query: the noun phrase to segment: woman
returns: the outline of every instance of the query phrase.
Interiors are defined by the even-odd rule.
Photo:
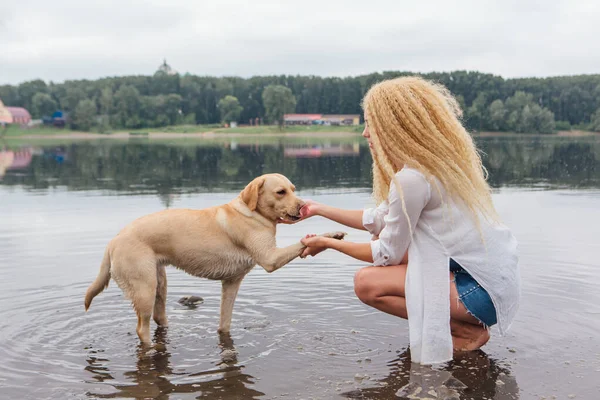
[[[408,320],[412,361],[427,364],[442,363],[452,359],[453,351],[477,350],[489,340],[489,327],[497,324],[502,335],[509,327],[517,310],[520,297],[520,279],[515,239],[507,227],[499,222],[481,161],[471,137],[460,122],[461,112],[456,101],[445,87],[414,77],[404,77],[382,82],[372,87],[364,98],[365,127],[363,135],[368,141],[373,160],[373,193],[378,206],[374,209],[348,211],[309,201],[302,211],[302,219],[318,215],[356,229],[367,229],[374,237],[370,243],[354,243],[309,235],[302,241],[308,247],[302,256],[314,255],[329,248],[374,265],[360,270],[355,277],[355,293],[361,301],[382,311]]]

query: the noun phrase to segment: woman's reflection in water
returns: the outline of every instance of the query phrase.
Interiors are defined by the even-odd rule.
[[[480,350],[456,355],[453,361],[443,368],[438,369],[411,363],[409,350],[404,350],[399,357],[390,362],[391,373],[386,378],[376,381],[377,386],[354,390],[343,394],[344,397],[352,399],[402,399],[461,400],[476,399],[503,400],[519,400],[519,389],[515,378],[506,367],[499,365],[498,362],[488,357],[486,353]]]

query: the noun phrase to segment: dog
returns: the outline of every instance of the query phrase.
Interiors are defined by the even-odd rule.
[[[105,251],[97,278],[88,288],[85,297],[85,311],[89,310],[92,299],[108,286],[111,277],[131,301],[138,318],[136,333],[143,344],[150,344],[150,317],[160,326],[167,326],[166,308],[167,282],[165,267],[170,264],[192,276],[222,281],[219,333],[229,333],[234,303],[243,278],[257,265],[272,273],[301,255],[306,246],[299,242],[284,248],[276,247],[276,227],[279,222],[299,220],[304,201],[295,195],[295,186],[282,174],[265,174],[251,181],[237,197],[227,204],[201,210],[181,209],[166,210],[143,216],[128,225],[110,241]],[[342,232],[334,232],[323,235],[342,240],[346,234]]]

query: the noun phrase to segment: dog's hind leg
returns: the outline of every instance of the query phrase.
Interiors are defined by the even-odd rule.
[[[157,325],[163,327],[167,327],[168,325],[166,313],[167,284],[167,279],[165,266],[161,265],[157,265],[157,287],[155,299],[154,303],[153,318]]]
[[[230,330],[233,309],[236,297],[243,278],[235,280],[226,280],[222,281],[222,292],[220,314],[220,320],[218,332],[223,333],[228,333]]]
[[[155,300],[157,292],[157,262],[153,250],[135,243],[131,244],[127,242],[127,245],[116,248],[113,254],[114,257],[111,272],[113,278],[123,291],[126,297],[130,299],[138,317],[138,322],[136,331],[141,341],[145,344],[151,344],[150,331],[150,321],[154,307]]]
[[[156,281],[153,285],[149,284],[144,288],[135,294],[133,298],[133,306],[137,314],[138,322],[136,331],[140,340],[144,344],[151,344],[150,333],[150,321],[153,311],[156,293]]]

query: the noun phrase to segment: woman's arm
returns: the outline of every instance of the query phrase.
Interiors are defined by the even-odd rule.
[[[278,223],[289,224],[294,224],[314,216],[321,216],[349,227],[361,230],[367,230],[363,224],[363,210],[349,210],[333,207],[310,200],[306,200],[305,204],[300,211],[300,219],[296,221],[290,221],[284,220],[278,221]]]
[[[297,221],[280,221],[280,223],[291,224],[304,220],[313,216],[320,216],[352,228],[360,230],[366,230],[376,236],[380,233],[384,226],[384,218],[388,211],[388,207],[387,203],[382,203],[379,207],[363,210],[349,210],[333,207],[310,200],[306,200],[305,204],[300,211],[301,219]]]
[[[316,211],[313,215],[318,215],[336,222],[349,227],[360,230],[367,230],[363,225],[363,210],[350,210],[342,209],[322,204],[313,203],[308,205],[303,208],[309,207],[308,213],[316,204]]]
[[[402,171],[396,175],[398,182],[403,188],[405,209],[402,204],[403,202],[397,191],[394,183],[390,186],[389,203],[389,210],[383,218],[383,228],[379,234],[379,238],[368,243],[355,243],[319,237],[308,237],[302,240],[307,247],[303,255],[310,255],[328,248],[335,249],[356,259],[382,266],[397,265],[406,261],[406,254],[419,218],[422,211],[430,199],[430,185],[423,176],[415,171]]]

